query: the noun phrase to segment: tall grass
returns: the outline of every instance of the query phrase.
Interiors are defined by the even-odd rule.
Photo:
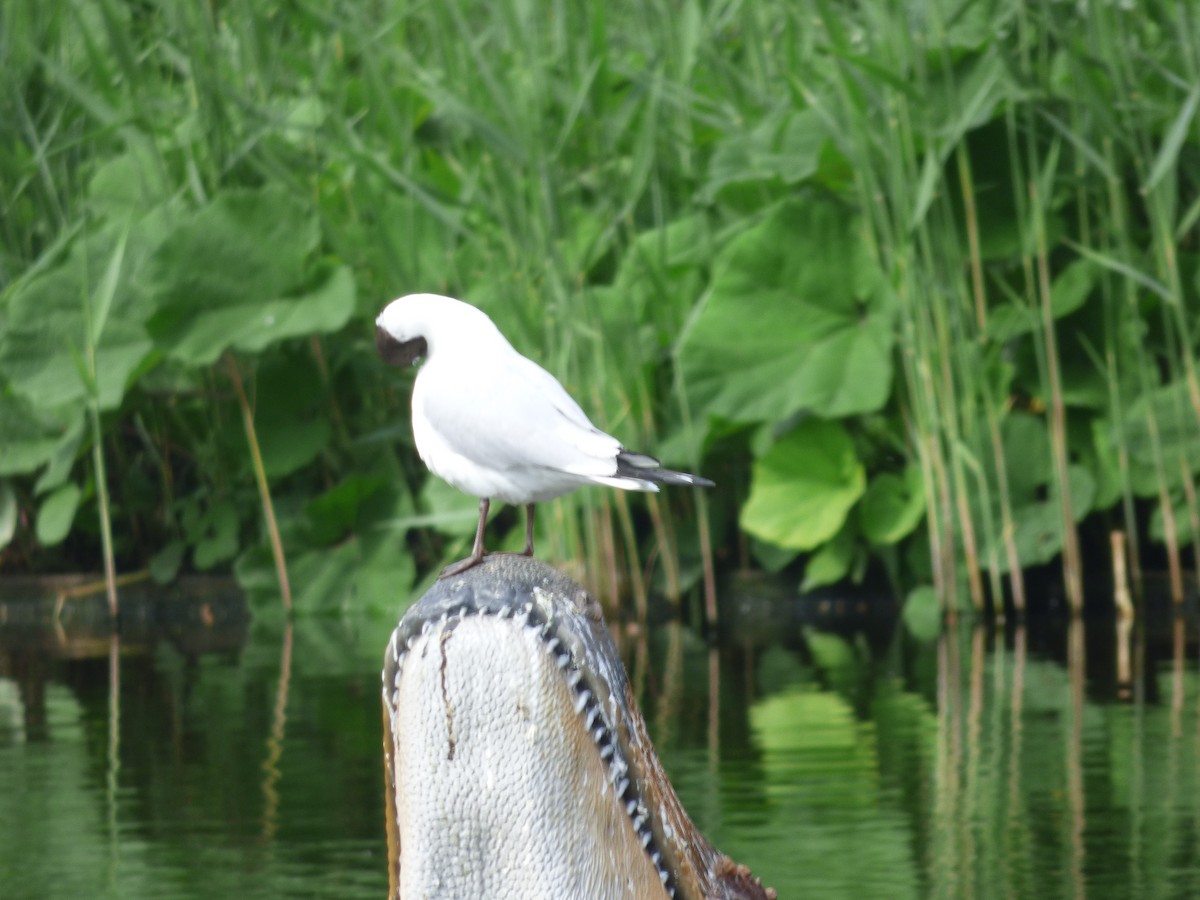
[[[1145,404],[1136,425],[1127,416],[1135,397],[1160,389],[1162,368],[1193,397],[1194,345],[1183,284],[1171,274],[1181,241],[1191,237],[1196,215],[1176,208],[1181,195],[1181,150],[1195,141],[1193,125],[1196,43],[1186,4],[1151,4],[1133,14],[1115,5],[933,4],[903,9],[874,4],[853,16],[817,2],[807,7],[811,20],[825,24],[832,75],[817,60],[806,74],[805,100],[818,107],[823,100],[811,84],[833,81],[823,113],[854,168],[860,203],[869,211],[876,252],[895,280],[901,304],[899,333],[914,446],[925,473],[934,580],[949,612],[956,607],[961,571],[974,606],[982,605],[981,564],[992,573],[992,596],[1001,599],[994,574],[1007,572],[1012,602],[1019,612],[1025,604],[1021,568],[1042,555],[1036,546],[1019,547],[1002,423],[1018,401],[1046,422],[1052,477],[1047,486],[1057,517],[1050,546],[1061,558],[1066,596],[1073,609],[1082,607],[1084,566],[1075,523],[1098,504],[1079,471],[1096,451],[1084,427],[1101,404],[1083,395],[1081,370],[1064,373],[1064,354],[1075,358],[1101,340],[1104,349],[1088,359],[1108,385],[1104,435],[1119,457],[1124,529],[1135,538],[1140,530],[1134,495],[1156,494],[1174,593],[1182,595],[1175,502],[1193,496],[1194,464],[1164,457],[1154,404]],[[1099,262],[1094,289],[1107,299],[1084,310],[1105,310],[1103,324],[1063,316],[1067,298],[1054,296],[1071,258]],[[994,328],[997,311],[1032,335],[1034,381],[1011,379],[999,394],[992,379],[1014,351],[1014,327]],[[1133,485],[1129,467],[1129,434],[1141,426],[1150,440],[1154,465]],[[1195,440],[1197,420],[1174,409],[1176,454]],[[1140,338],[1161,315],[1163,341],[1147,348]],[[1160,310],[1148,310],[1146,287],[1162,301]],[[1010,249],[993,246],[1013,231]],[[1162,113],[1176,103],[1180,108],[1165,122]],[[1165,35],[1187,35],[1177,46]]]
[[[585,560],[583,576],[644,614],[651,589],[678,595],[702,579],[711,619],[719,564],[792,566],[808,588],[885,568],[897,584],[933,583],[945,611],[1026,608],[1025,568],[1055,563],[1072,607],[1082,605],[1085,558],[1114,528],[1127,534],[1133,574],[1165,562],[1178,596],[1184,589],[1182,546],[1200,539],[1194,478],[1200,438],[1200,387],[1194,359],[1198,29],[1187,3],[1073,5],[1044,3],[754,4],[653,0],[642,4],[323,2],[288,7],[127,4],[88,0],[67,7],[17,0],[1,9],[5,199],[0,224],[0,421],[6,423],[0,472],[27,517],[86,476],[76,459],[111,460],[115,562],[169,578],[182,569],[232,566],[254,584],[286,545],[293,582],[340,586],[339,598],[434,570],[468,538],[474,501],[430,485],[405,426],[407,382],[372,359],[369,319],[389,298],[415,290],[445,291],[483,306],[519,348],[558,375],[601,427],[679,467],[702,469],[722,484],[712,497],[640,498],[589,490],[562,500],[538,519],[538,548],[553,561]],[[94,288],[99,272],[73,260],[105,257],[125,229],[130,244],[96,366],[113,381],[92,406],[90,435],[76,433],[87,404],[68,367],[43,366],[19,347],[54,341],[36,302],[61,278]],[[280,298],[296,301],[294,328],[218,330],[187,302],[189,270],[236,319]],[[2,552],[6,567],[88,565],[99,536],[82,516],[56,555],[22,532]],[[266,273],[236,290],[203,257],[257,259]],[[246,380],[233,394],[212,368],[225,357]],[[260,449],[248,454],[238,432],[252,420]],[[851,241],[804,232],[834,222]],[[822,248],[794,262],[789,246]],[[222,214],[249,208],[241,228]]]

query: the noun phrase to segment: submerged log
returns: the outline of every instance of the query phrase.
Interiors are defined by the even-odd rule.
[[[584,589],[547,564],[520,556],[495,555],[459,575],[439,581],[404,616],[387,647],[383,677],[384,743],[390,898],[438,898],[774,898],[748,871],[717,851],[695,828],[662,770],[597,602]]]

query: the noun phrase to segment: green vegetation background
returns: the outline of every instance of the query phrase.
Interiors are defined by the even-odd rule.
[[[722,562],[795,569],[808,587],[861,576],[870,562],[948,606],[1005,594],[1023,603],[1022,569],[1062,558],[1068,595],[1077,597],[1085,552],[1124,530],[1134,565],[1165,562],[1180,587],[1181,549],[1199,538],[1200,388],[1196,373],[1200,151],[1200,16],[1191,2],[746,3],[657,0],[626,4],[503,1],[226,3],[10,0],[0,7],[0,567],[9,572],[99,568],[108,542],[117,568],[168,580],[181,571],[234,569],[247,586],[273,587],[269,533],[277,523],[300,607],[391,596],[463,550],[475,504],[427,476],[411,449],[406,376],[378,364],[370,321],[388,299],[414,291],[444,291],[484,307],[519,348],[557,373],[604,429],[720,483],[712,496],[643,498],[589,491],[542,511],[540,548],[644,591],[644,569],[674,593]]]

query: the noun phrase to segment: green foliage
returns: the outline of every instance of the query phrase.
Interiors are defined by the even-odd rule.
[[[195,567],[202,571],[209,570],[215,565],[231,559],[238,549],[237,534],[238,521],[237,510],[231,503],[220,501],[202,511],[190,504],[181,518],[184,531],[194,545],[193,558]]]
[[[1004,420],[1002,433],[1010,509],[1015,528],[1013,538],[1018,551],[1018,557],[1025,565],[1046,563],[1054,559],[1062,550],[1062,532],[1058,525],[1061,503],[1053,477],[1049,435],[1040,418],[1024,414],[1012,414]],[[1081,465],[1072,465],[1068,471],[1072,513],[1076,521],[1082,520],[1091,510],[1095,494],[1095,482],[1089,470]],[[987,519],[999,520],[999,509],[983,507],[981,498],[972,503],[973,516],[980,530],[984,529]],[[999,571],[1007,571],[1007,559],[999,546],[985,546],[985,553]]]
[[[44,498],[38,509],[36,528],[38,539],[43,545],[52,546],[64,540],[69,532],[80,502],[82,492],[78,486],[69,482],[57,489]]]
[[[335,331],[347,323],[355,305],[354,278],[345,266],[336,267],[309,290],[301,290],[310,276],[306,263],[317,247],[319,231],[315,210],[289,196],[280,186],[254,191],[229,191],[178,223],[164,239],[150,261],[146,277],[153,300],[147,328],[169,356],[187,366],[210,366],[229,348],[255,353],[283,339]]]
[[[741,524],[748,533],[782,547],[801,550],[817,547],[838,533],[851,507],[865,491],[865,473],[848,435],[840,424],[809,418],[774,444],[754,465],[750,495],[742,511]]]
[[[123,229],[109,228],[73,245],[62,262],[18,284],[6,303],[5,340],[0,346],[0,371],[6,376],[13,394],[42,409],[81,409],[93,390],[83,360],[90,343],[89,334],[95,337],[96,380],[95,389],[100,410],[112,410],[120,407],[127,384],[154,349],[144,326],[146,310],[143,294],[129,281],[135,273],[126,258],[130,241],[136,245],[144,233],[130,234]],[[102,292],[108,303],[86,303],[87,297]],[[114,274],[119,282],[112,286],[110,274]],[[146,224],[147,232],[156,225]]]
[[[410,599],[407,587],[413,583],[416,571],[413,559],[408,553],[398,552],[390,534],[377,534],[351,539],[332,546],[307,546],[293,534],[290,544],[295,551],[289,559],[292,578],[297,587],[293,608],[300,614],[346,614],[358,608],[395,615]],[[278,586],[269,552],[262,546],[240,556],[236,570],[239,581],[253,600],[265,607],[277,606]]]
[[[15,493],[7,480],[0,480],[0,549],[8,545],[15,532],[18,515],[18,508]]]
[[[782,421],[803,408],[827,418],[872,412],[884,405],[891,386],[892,302],[881,275],[864,249],[857,219],[838,204],[815,197],[800,197],[771,209],[764,221],[733,239],[714,262],[715,273],[707,301],[682,343],[679,358],[693,408],[736,421]]]
[[[940,602],[937,594],[931,586],[923,585],[915,588],[906,596],[903,611],[903,621],[907,630],[918,640],[929,642],[936,640],[942,630],[942,619]]]
[[[853,786],[858,778],[865,784],[873,783],[874,749],[870,740],[862,740],[862,726],[855,721],[853,709],[838,695],[809,689],[790,689],[758,702],[751,711],[751,726],[763,752],[769,793],[775,799],[789,796],[790,788],[804,773],[802,766],[820,759],[839,760],[840,774],[855,776],[848,779]],[[850,802],[874,805],[870,791],[847,791],[843,794],[814,798],[834,808],[840,808]]]
[[[756,538],[756,555],[778,567],[804,552],[806,586],[860,576],[871,553],[903,582],[926,580],[906,550],[929,546],[934,589],[952,607],[960,568],[1019,586],[1019,568],[1061,555],[1078,569],[1074,527],[1087,516],[1119,517],[1128,534],[1176,545],[1199,515],[1192,482],[1200,468],[1200,378],[1196,371],[1199,46],[1187,4],[841,4],[720,7],[702,2],[556,6],[551,15],[514,2],[363,6],[335,0],[297,8],[178,6],[150,12],[95,0],[64,6],[17,0],[0,11],[0,168],[7,186],[0,229],[0,467],[17,512],[0,564],[32,570],[96,565],[102,500],[109,495],[120,568],[152,564],[156,578],[207,565],[253,572],[266,538],[230,365],[241,375],[285,544],[301,556],[346,553],[404,583],[439,566],[470,533],[468,510],[427,481],[404,424],[409,376],[380,367],[370,347],[371,318],[389,298],[413,290],[445,290],[483,306],[520,348],[560,376],[601,426],[681,467],[723,467],[719,496],[707,511],[717,546],[733,544],[739,523]],[[584,539],[611,510],[586,492],[559,502],[544,549],[553,557],[585,557]],[[81,485],[69,540],[50,552],[38,536],[39,510],[69,484]],[[624,547],[631,558],[695,544],[654,514],[657,548]],[[412,568],[393,571],[373,543],[379,533]]]
[[[806,592],[822,586],[838,583],[847,577],[856,561],[860,559],[854,530],[844,525],[835,537],[824,544],[809,557],[805,567],[801,590]]]
[[[894,544],[906,537],[920,524],[925,512],[925,495],[920,471],[914,466],[909,465],[902,473],[883,472],[872,479],[862,499],[860,510],[861,527],[864,537],[873,544],[880,545]]]
[[[23,474],[37,470],[54,456],[56,448],[71,432],[56,416],[39,411],[32,403],[10,393],[0,396],[0,432],[4,437],[4,453],[0,458],[0,474],[7,475]],[[74,446],[70,455],[74,457]]]

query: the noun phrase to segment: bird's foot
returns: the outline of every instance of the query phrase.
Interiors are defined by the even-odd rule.
[[[460,574],[481,563],[488,556],[517,556],[530,558],[534,556],[532,548],[527,547],[521,551],[484,551],[478,554],[474,554],[444,568],[439,575],[439,580]]]
[[[484,558],[490,554],[486,552],[477,555],[473,554],[466,558],[455,563],[449,565],[443,569],[439,576],[439,580],[457,575],[472,568],[482,562]]]

